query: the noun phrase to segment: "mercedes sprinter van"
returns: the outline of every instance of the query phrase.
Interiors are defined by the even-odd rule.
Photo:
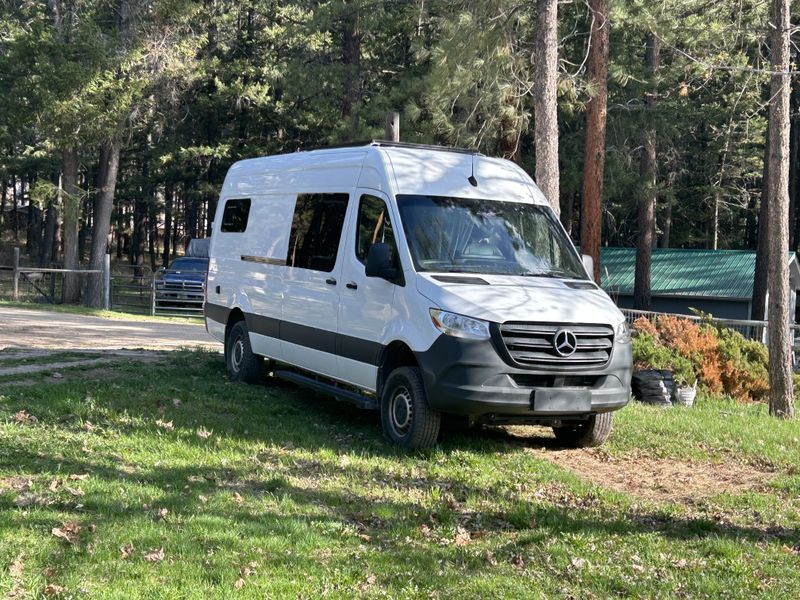
[[[274,374],[363,407],[379,409],[384,433],[391,442],[413,449],[435,444],[443,415],[463,415],[474,423],[551,425],[560,443],[573,446],[598,445],[609,436],[613,412],[629,401],[632,364],[630,334],[623,315],[591,278],[581,258],[534,181],[516,164],[469,151],[399,143],[374,143],[245,160],[232,164],[224,182],[213,225],[205,311],[207,331],[224,344],[228,373],[234,381],[255,382],[263,376],[267,358]]]

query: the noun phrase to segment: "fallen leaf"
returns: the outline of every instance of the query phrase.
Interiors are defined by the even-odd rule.
[[[47,584],[43,591],[44,595],[48,597],[56,597],[60,595],[64,592],[64,587],[53,584]]]
[[[49,484],[48,489],[52,492],[56,492],[58,488],[60,485],[60,481],[56,479],[55,479]]]
[[[237,589],[241,589],[245,584],[245,580],[242,578],[240,578],[235,581],[234,586]]]
[[[25,493],[20,495],[15,498],[14,503],[17,506],[23,508],[34,505],[45,505],[49,503],[42,497],[34,493]]]
[[[234,501],[239,504],[243,504],[243,500],[242,495],[237,492],[234,492],[232,496]]]
[[[155,518],[156,521],[161,521],[166,519],[169,513],[169,512],[167,508],[161,508],[156,511]]]
[[[16,579],[22,577],[24,570],[24,557],[21,553],[12,563],[9,568],[9,573],[12,578]]]
[[[92,432],[95,428],[95,426],[89,421],[85,421],[83,424],[83,429],[88,432]]]
[[[208,497],[202,494],[198,496],[199,500],[203,503],[207,503],[208,499]]]
[[[211,437],[213,431],[206,430],[204,427],[201,427],[196,430],[196,435],[201,438],[201,439],[206,440]]]
[[[55,379],[63,379],[63,374],[59,372],[54,372],[50,375]]]
[[[70,495],[78,497],[86,495],[85,494],[83,490],[79,488],[65,487],[64,490],[70,494]]]
[[[464,546],[468,544],[471,540],[470,532],[460,527],[459,527],[455,536],[454,541],[457,546]]]
[[[80,525],[74,522],[66,522],[60,527],[54,527],[51,531],[52,535],[66,541],[71,544],[73,544],[77,541],[79,533],[81,529]]]
[[[174,430],[174,428],[173,421],[164,422],[163,420],[159,419],[155,421],[156,426],[168,432],[170,432]]]
[[[173,398],[171,401],[174,406],[176,407],[180,406],[181,402],[181,400],[177,398]]]
[[[73,474],[69,475],[69,479],[73,481],[81,481],[86,480],[89,476],[88,472],[87,474]]]
[[[32,424],[37,422],[39,420],[34,416],[32,415],[25,410],[22,410],[15,413],[14,418],[17,423],[22,424]]]
[[[576,557],[572,559],[571,564],[573,568],[577,569],[581,569],[585,567],[587,563],[586,559]]]
[[[148,562],[155,563],[163,561],[165,557],[165,554],[163,548],[156,549],[151,550],[144,555],[144,559]]]
[[[119,550],[121,555],[122,560],[127,559],[133,555],[135,549],[134,544],[130,543],[125,545],[120,546]]]

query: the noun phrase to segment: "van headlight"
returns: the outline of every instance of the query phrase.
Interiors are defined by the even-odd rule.
[[[441,310],[430,308],[431,319],[435,327],[443,333],[452,336],[466,339],[479,340],[484,340],[489,339],[490,335],[488,322]]]
[[[627,322],[624,321],[618,325],[615,332],[615,341],[618,343],[631,343],[631,333],[630,328]]]

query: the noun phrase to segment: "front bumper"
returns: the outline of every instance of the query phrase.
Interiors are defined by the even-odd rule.
[[[631,343],[615,343],[608,363],[601,368],[571,367],[554,367],[547,370],[512,366],[502,358],[494,339],[483,341],[465,340],[442,334],[428,350],[416,355],[423,375],[429,403],[433,409],[446,413],[466,415],[477,421],[500,423],[550,423],[563,420],[584,419],[591,414],[613,411],[624,407],[630,399],[630,383],[632,371]],[[537,390],[545,390],[539,397],[561,393],[561,402],[543,403],[533,401]]]

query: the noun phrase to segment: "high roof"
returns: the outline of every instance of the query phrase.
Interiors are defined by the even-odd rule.
[[[653,296],[683,296],[749,300],[752,296],[756,255],[755,251],[737,250],[670,249],[652,249],[651,292]],[[619,295],[632,295],[634,286],[636,249],[624,247],[601,247],[601,285],[607,292]],[[795,275],[795,281],[800,283],[800,270],[795,253],[788,253],[787,264]]]

